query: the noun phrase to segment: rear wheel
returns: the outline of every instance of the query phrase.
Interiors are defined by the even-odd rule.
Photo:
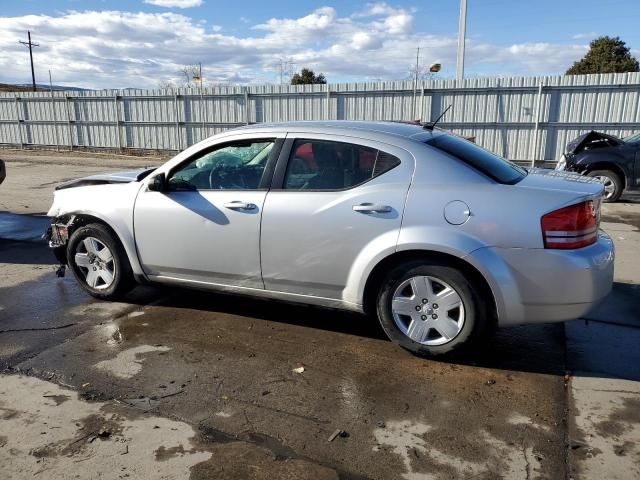
[[[623,189],[623,184],[618,174],[610,170],[595,170],[587,173],[587,176],[600,180],[604,186],[604,194],[603,201],[609,203],[616,202],[621,196]]]
[[[413,352],[422,355],[439,355],[461,350],[470,346],[474,340],[483,334],[487,324],[486,307],[474,285],[468,281],[460,270],[437,262],[409,262],[400,265],[390,272],[384,281],[379,292],[377,304],[378,317],[385,332],[392,341]]]
[[[97,223],[87,225],[77,229],[72,235],[67,245],[67,255],[68,263],[77,281],[88,293],[97,298],[108,300],[115,299],[128,292],[134,285],[132,270],[125,252],[119,241],[106,226]]]

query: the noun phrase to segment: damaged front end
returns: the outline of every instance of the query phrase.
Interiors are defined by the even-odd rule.
[[[600,149],[618,146],[624,144],[622,140],[614,136],[599,132],[591,131],[576,138],[567,144],[565,151],[561,158],[556,165],[556,170],[561,170],[574,171],[580,173],[585,169],[576,163],[585,153]]]
[[[71,231],[76,219],[76,215],[66,215],[64,216],[54,218],[44,234],[43,237],[48,243],[60,265],[60,266],[56,273],[60,277],[64,276],[64,271],[68,263],[67,252],[67,245]]]

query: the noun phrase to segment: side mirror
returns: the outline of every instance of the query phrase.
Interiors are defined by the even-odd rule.
[[[164,173],[159,173],[150,179],[149,183],[148,183],[147,187],[149,191],[153,191],[162,192],[166,190],[166,178]]]

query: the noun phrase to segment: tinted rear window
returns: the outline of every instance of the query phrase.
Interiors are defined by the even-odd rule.
[[[514,184],[520,181],[526,174],[526,170],[484,149],[473,143],[453,135],[441,135],[426,141],[426,143],[459,159],[468,164],[498,182],[505,184]]]

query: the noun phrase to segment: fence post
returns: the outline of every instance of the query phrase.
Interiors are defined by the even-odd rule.
[[[178,101],[178,95],[177,91],[174,95],[174,108],[175,118],[176,132],[176,136],[177,144],[176,142],[177,150],[182,150],[181,146],[182,142],[181,143],[180,126],[179,116]]]
[[[65,104],[67,116],[67,121],[69,137],[69,141],[70,151],[73,151],[73,137],[72,122],[71,117],[70,108],[69,108],[73,97],[65,96]]]
[[[200,141],[201,141],[208,137],[206,137],[205,115],[204,104],[203,88],[201,84],[200,89],[200,108],[199,108],[201,120],[201,132],[199,140]]]
[[[122,151],[121,125],[120,116],[118,105],[118,96],[117,91],[114,97],[114,116],[116,129],[117,143],[119,151]]]
[[[19,106],[18,106],[20,98],[16,95],[14,104],[15,106],[16,120],[20,141],[20,148],[23,149],[24,147],[23,135],[22,130],[21,123],[20,119]]]
[[[544,83],[540,82],[537,95],[535,112],[534,135],[532,149],[533,151],[531,155],[531,167],[535,167],[536,159],[538,155],[538,142],[540,123],[539,119],[542,102],[542,94],[543,84]]]
[[[331,120],[331,93],[329,85],[327,84],[326,89],[327,87],[326,96],[326,118],[327,120]]]
[[[52,88],[50,91],[51,105],[53,118],[53,122],[55,137],[56,147],[56,151],[59,151],[59,144],[58,125],[56,111],[56,107],[55,100]]]
[[[245,125],[249,125],[250,121],[249,104],[249,96],[248,87],[244,87],[244,93],[245,113]]]
[[[424,117],[423,119],[424,113],[424,104],[425,92],[425,88],[424,81],[422,81],[421,91],[420,110],[420,115],[419,117],[421,122],[424,122]]]

